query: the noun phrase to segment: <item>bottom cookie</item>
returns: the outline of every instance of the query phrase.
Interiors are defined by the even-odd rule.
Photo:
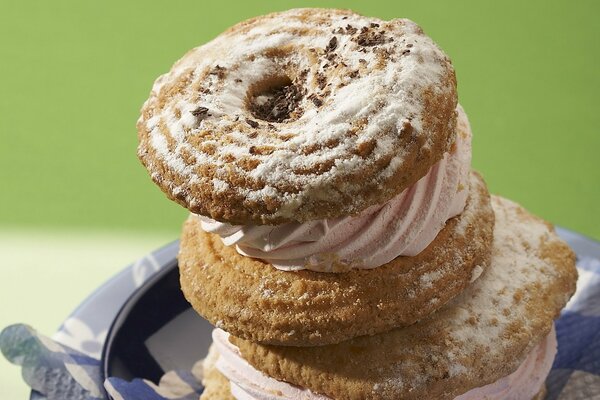
[[[200,400],[251,400],[255,397],[248,397],[248,393],[242,390],[237,396],[233,394],[237,388],[217,369],[216,364],[219,357],[219,353],[215,345],[213,344],[204,363],[204,380],[203,378],[204,391],[200,397]],[[454,400],[481,399],[490,398],[490,394],[495,398],[502,398],[510,388],[506,383],[511,381],[511,376],[515,376],[519,370],[513,374],[483,388],[477,388],[455,398]],[[541,400],[545,399],[547,392],[545,383],[543,383],[531,400]],[[284,393],[276,390],[273,394],[273,399],[279,399],[286,398]],[[556,332],[552,331],[550,340],[556,340],[554,336]],[[520,369],[527,369],[527,359]],[[519,399],[522,397],[510,397]],[[539,371],[528,371],[534,373]],[[529,400],[524,397],[523,400]],[[488,393],[484,393],[486,389]]]

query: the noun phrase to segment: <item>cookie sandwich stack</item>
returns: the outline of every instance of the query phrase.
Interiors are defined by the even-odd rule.
[[[209,43],[191,50],[155,83],[138,122],[139,156],[155,183],[172,199],[192,212],[183,227],[179,260],[182,291],[195,310],[215,325],[214,343],[205,362],[204,399],[543,399],[544,381],[557,350],[553,322],[575,289],[576,273],[573,253],[548,224],[511,201],[489,194],[483,178],[471,169],[471,130],[464,111],[457,102],[455,74],[450,60],[416,24],[406,19],[384,21],[341,10],[299,9],[252,19],[234,26]]]

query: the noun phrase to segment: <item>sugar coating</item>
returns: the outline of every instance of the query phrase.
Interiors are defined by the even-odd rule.
[[[262,345],[238,338],[230,339],[240,350],[245,360],[267,375],[337,399],[421,399],[426,398],[451,399],[474,388],[489,384],[515,371],[532,349],[550,332],[553,322],[574,291],[577,278],[574,253],[556,234],[551,225],[532,215],[513,202],[494,196],[492,202],[496,217],[491,263],[471,286],[435,313],[414,325],[369,337],[360,337],[342,343],[314,348],[299,348]]]
[[[140,142],[138,153],[153,178],[170,197],[196,212],[221,221],[268,223],[356,213],[373,204],[387,200],[424,174],[438,160],[454,141],[456,96],[454,72],[448,59],[418,25],[406,19],[384,21],[338,10],[296,9],[243,22],[204,45],[191,50],[166,74],[156,80],[138,123]],[[249,106],[249,99],[259,85],[286,78],[297,88],[302,97],[288,120],[267,121],[256,118]]]

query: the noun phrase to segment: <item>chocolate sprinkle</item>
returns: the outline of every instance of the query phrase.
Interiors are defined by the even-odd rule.
[[[257,128],[259,127],[259,123],[255,121],[250,119],[246,119],[246,121],[248,124],[249,125],[253,128]]]
[[[338,40],[336,36],[333,36],[329,42],[325,49],[325,52],[331,52],[336,49],[338,44]]]
[[[200,106],[195,109],[191,111],[191,114],[201,120],[207,117],[208,115],[208,108],[201,106]]]
[[[282,122],[292,117],[293,113],[298,114],[298,104],[302,99],[303,95],[300,88],[295,83],[290,84],[275,88],[267,92],[258,94],[262,97],[267,99],[259,103],[255,101],[251,102],[251,110],[254,116],[259,119],[271,122]]]
[[[383,32],[379,32],[372,30],[365,26],[361,30],[357,37],[353,39],[361,46],[374,46],[384,44],[386,40]]]
[[[219,77],[217,78],[223,79],[225,75],[225,72],[226,68],[218,65],[216,65],[212,71],[211,70],[210,75],[216,75]]]
[[[327,83],[327,79],[326,78],[323,74],[317,73],[316,76],[316,80],[318,85],[320,89],[324,89]]]
[[[323,102],[317,95],[313,93],[307,98],[310,100],[318,107],[322,106]]]

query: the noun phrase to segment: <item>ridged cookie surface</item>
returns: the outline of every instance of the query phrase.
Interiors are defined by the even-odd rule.
[[[444,307],[424,320],[409,327],[374,336],[357,338],[335,345],[307,348],[262,345],[234,337],[230,339],[240,350],[244,359],[267,375],[337,399],[450,399],[471,389],[491,383],[515,371],[536,344],[549,333],[554,320],[575,290],[577,276],[574,253],[556,234],[551,226],[511,201],[493,196],[492,201],[496,216],[491,264],[477,281]]]
[[[385,202],[425,175],[454,142],[457,100],[455,74],[449,59],[415,23],[404,19],[387,21],[361,16],[349,11],[321,9],[297,9],[256,18],[237,24],[209,43],[191,50],[166,73],[156,80],[137,125],[139,141],[138,155],[153,179],[169,197],[195,213],[233,224],[270,224],[328,218],[357,213],[371,205]]]
[[[179,263],[183,293],[197,311],[215,325],[237,336],[265,343],[301,346],[310,346],[336,343],[358,336],[375,334],[411,324],[436,310],[459,293],[486,268],[490,260],[494,219],[488,191],[482,179],[475,173],[471,173],[470,192],[466,207],[462,214],[448,221],[445,227],[425,250],[415,257],[398,257],[385,265],[369,270],[355,270],[339,273],[324,273],[305,270],[294,272],[282,271],[265,262],[240,255],[234,248],[225,246],[219,237],[202,231],[195,216],[190,217],[184,227],[180,246]]]

